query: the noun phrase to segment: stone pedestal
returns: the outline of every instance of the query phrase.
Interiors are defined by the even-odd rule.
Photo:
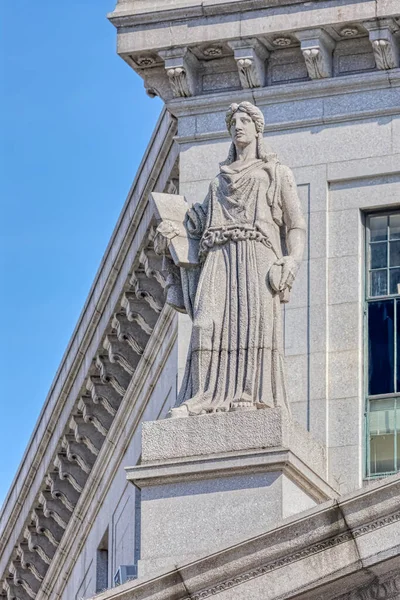
[[[281,520],[312,507],[337,495],[326,481],[326,457],[324,448],[301,427],[293,422],[279,409],[266,409],[248,412],[224,413],[144,423],[142,437],[142,464],[127,468],[127,478],[142,490],[141,527],[141,560],[139,564],[139,576],[147,575],[161,567],[167,567],[203,554],[207,554],[261,533]]]

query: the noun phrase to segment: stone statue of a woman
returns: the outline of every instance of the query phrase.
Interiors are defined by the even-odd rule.
[[[214,412],[278,406],[289,408],[285,385],[282,329],[281,300],[286,302],[301,261],[305,243],[305,224],[293,175],[288,167],[281,165],[276,155],[267,153],[263,141],[264,119],[260,110],[249,102],[231,105],[226,115],[226,125],[233,139],[227,160],[220,165],[220,172],[210,185],[209,192],[203,203],[194,205],[187,213],[185,224],[188,237],[199,241],[200,266],[196,269],[180,269],[185,307],[193,322],[191,340],[185,374],[176,405],[171,412],[172,417],[195,415]]]

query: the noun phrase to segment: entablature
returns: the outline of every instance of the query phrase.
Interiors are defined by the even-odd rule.
[[[381,0],[345,3],[334,0],[306,3],[295,0],[258,2],[245,0],[202,2],[188,0],[165,4],[140,1],[121,0],[109,18],[118,30],[118,53],[143,79],[149,96],[159,96],[168,104],[173,99],[208,95],[213,93],[269,87],[279,84],[309,81],[377,70],[389,70],[399,67],[400,29],[400,4]]]

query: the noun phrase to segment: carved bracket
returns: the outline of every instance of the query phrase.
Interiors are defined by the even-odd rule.
[[[41,582],[45,576],[48,566],[40,557],[36,552],[29,550],[28,544],[25,542],[21,542],[16,548],[16,554],[20,560],[21,564],[24,569],[29,569],[31,573],[35,576],[38,581]]]
[[[9,572],[12,577],[13,581],[16,586],[21,586],[25,591],[29,597],[33,599],[35,598],[40,586],[40,582],[36,578],[29,570],[23,568],[23,567],[19,561],[12,561],[9,567]]]
[[[322,29],[301,30],[295,34],[301,45],[301,49],[306,65],[310,79],[318,79],[332,77],[332,55],[335,44],[334,40]]]
[[[116,334],[108,334],[103,341],[103,348],[107,351],[110,362],[119,364],[128,374],[132,376],[136,369],[140,358],[138,355],[125,340],[119,340]]]
[[[65,529],[69,521],[72,512],[68,510],[62,502],[53,498],[50,492],[44,490],[40,494],[38,500],[42,508],[44,516],[53,518],[56,522],[61,527]]]
[[[198,87],[198,76],[199,64],[196,58],[187,47],[181,47],[172,49],[159,51],[158,53],[165,63],[165,68],[174,97],[189,97],[195,95]]]
[[[265,62],[269,54],[268,50],[256,39],[249,39],[245,40],[235,40],[227,43],[234,52],[234,56],[237,66],[240,80],[242,88],[246,89],[259,87],[263,87],[265,83]]]
[[[112,424],[113,418],[105,408],[99,403],[95,404],[90,396],[81,396],[77,407],[86,423],[90,423],[105,437]]]
[[[79,493],[71,484],[67,479],[61,479],[56,471],[48,473],[45,479],[46,484],[48,487],[53,498],[60,501],[70,512],[72,512],[79,498]]]
[[[369,37],[373,50],[377,68],[381,70],[393,69],[399,67],[399,62],[400,52],[398,39],[396,39],[395,34],[398,30],[396,23],[390,19],[386,19],[381,21],[377,20],[364,23],[365,28],[369,31]]]

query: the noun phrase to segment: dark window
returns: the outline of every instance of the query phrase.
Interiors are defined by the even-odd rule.
[[[400,471],[400,294],[400,212],[398,213],[373,215],[367,216],[367,268],[366,305],[368,346],[366,428],[367,438],[367,475],[371,477]]]
[[[109,564],[108,541],[108,528],[99,545],[97,550],[96,565],[96,594],[109,588]]]

